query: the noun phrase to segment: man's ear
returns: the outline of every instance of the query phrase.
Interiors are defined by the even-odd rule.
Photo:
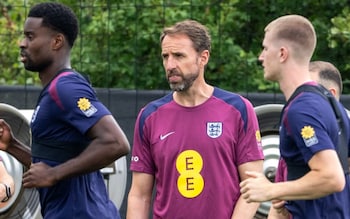
[[[57,50],[61,48],[64,45],[65,39],[64,35],[60,33],[58,33],[53,37],[52,48],[53,50]]]
[[[210,54],[211,53],[207,50],[203,50],[201,54],[200,55],[200,60],[204,67],[205,66],[206,66],[209,60]]]
[[[288,57],[289,53],[287,48],[285,47],[281,47],[279,53],[280,51],[279,56],[280,62],[284,62]]]
[[[336,89],[333,88],[329,88],[329,92],[334,96],[336,97],[336,92],[337,94]]]

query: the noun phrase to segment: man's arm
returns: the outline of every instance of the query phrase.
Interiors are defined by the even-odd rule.
[[[154,176],[149,174],[136,172],[133,172],[132,179],[132,183],[131,188],[128,195],[127,219],[135,219],[133,218],[142,219],[148,219],[150,211],[151,205],[152,194],[154,182]]]
[[[288,211],[285,207],[285,201],[275,200],[273,200],[272,203],[271,207],[270,207],[267,219],[290,219],[291,217]]]
[[[31,164],[31,152],[30,147],[25,145],[17,139],[14,136],[9,125],[2,119],[0,119],[0,150],[1,150],[5,151],[13,156],[26,167],[29,168]]]
[[[88,132],[88,137],[93,140],[80,155],[52,168],[43,163],[38,163],[32,164],[29,170],[24,174],[23,183],[24,187],[30,188],[33,187],[43,187],[50,186],[61,180],[82,174],[83,174],[98,170],[108,165],[129,152],[130,148],[129,143],[124,133],[112,115],[108,115],[101,118]]]
[[[258,203],[248,203],[243,199],[242,195],[241,195],[237,202],[233,212],[232,219],[236,219],[247,218],[245,219],[253,218],[260,204]],[[239,166],[238,169],[240,176],[240,177],[242,181],[249,178],[249,177],[251,177],[246,174],[247,171],[254,171],[262,173],[263,167],[263,161],[261,160],[257,160],[259,161],[254,161],[245,163]]]
[[[303,200],[316,199],[333,193],[342,191],[345,185],[345,179],[341,164],[335,151],[333,150],[323,150],[316,153],[309,162],[310,171],[302,177],[296,180],[277,183],[272,183],[265,178],[265,176],[260,173],[246,173],[253,177],[246,180],[241,183],[241,192],[244,198],[248,202],[261,202],[275,199],[280,200]]]
[[[285,201],[283,200],[272,200],[267,219],[287,219],[291,218],[291,217],[288,210],[285,207]],[[282,182],[287,180],[287,167],[285,162],[282,157],[281,159],[280,157],[275,177],[275,182]]]

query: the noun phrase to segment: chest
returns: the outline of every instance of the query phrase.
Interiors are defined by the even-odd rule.
[[[233,115],[232,112],[222,113],[212,109],[208,110],[194,112],[168,113],[165,114],[161,112],[154,115],[146,122],[145,129],[145,133],[148,138],[151,151],[156,159],[168,160],[175,159],[178,155],[187,151],[195,151],[204,156],[218,155],[222,154],[231,156],[234,152],[233,149],[238,144],[240,134],[242,127],[242,121],[237,115]]]

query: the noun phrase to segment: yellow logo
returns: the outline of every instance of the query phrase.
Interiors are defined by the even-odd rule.
[[[315,131],[314,130],[311,126],[304,126],[301,131],[301,134],[304,139],[308,139],[314,136],[315,135]]]
[[[178,191],[179,191],[181,195],[187,198],[194,198],[200,195],[204,188],[204,177],[200,174],[203,167],[203,159],[201,155],[197,151],[191,150],[186,150],[179,155],[176,160],[176,168],[180,175],[179,176],[177,182]]]
[[[256,134],[256,139],[259,143],[261,140],[261,135],[259,130],[257,130],[255,136]]]
[[[77,103],[78,106],[80,110],[84,111],[88,110],[91,106],[91,105],[90,101],[86,98],[80,98]]]

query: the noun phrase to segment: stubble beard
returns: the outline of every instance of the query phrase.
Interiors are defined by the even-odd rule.
[[[45,69],[53,63],[53,61],[49,59],[46,59],[42,60],[39,64],[38,62],[36,63],[28,56],[27,55],[27,60],[24,64],[24,68],[29,71],[34,72],[40,72]]]
[[[180,76],[182,79],[182,81],[177,83],[170,83],[169,81],[169,85],[171,89],[171,90],[179,92],[187,91],[191,87],[193,83],[198,77],[199,73],[197,71],[196,73],[192,73],[185,76],[182,73]]]

